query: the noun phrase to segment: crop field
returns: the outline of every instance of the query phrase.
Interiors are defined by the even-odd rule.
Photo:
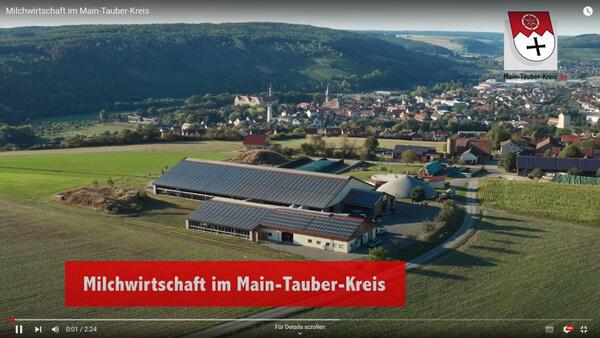
[[[486,206],[507,210],[527,215],[541,216],[559,220],[582,222],[600,226],[600,187],[568,185],[556,183],[528,181],[513,181],[498,179],[483,179],[480,184],[478,192],[478,199]]]
[[[340,318],[352,319],[369,318],[381,321],[351,321],[325,322],[327,332],[342,337],[366,336],[379,337],[389,336],[420,337],[447,336],[450,331],[453,337],[485,336],[496,337],[500,331],[504,337],[545,337],[544,326],[553,324],[558,331],[566,322],[562,320],[544,320],[527,322],[450,320],[446,321],[411,321],[407,319],[507,319],[511,318],[588,319],[598,320],[598,307],[600,296],[597,291],[597,282],[600,278],[600,248],[597,244],[600,240],[600,229],[588,226],[546,221],[499,211],[485,212],[483,221],[477,223],[475,235],[464,245],[407,274],[407,298],[405,308],[319,308],[299,314],[298,318]],[[275,334],[272,322],[251,330],[241,332],[237,337],[261,337]],[[572,321],[576,325],[588,324],[592,321]]]
[[[453,41],[456,37],[446,36],[442,36],[420,35],[405,35],[402,37],[413,40],[433,44],[445,48],[452,50],[459,53],[464,51],[464,47],[460,44]]]
[[[169,200],[155,201],[151,210],[139,217],[130,217],[107,215],[62,206],[54,203],[33,206],[20,204],[0,199],[0,213],[2,217],[0,224],[0,259],[2,263],[2,272],[0,276],[0,313],[23,318],[137,318],[141,317],[176,318],[223,318],[245,316],[262,308],[174,308],[168,307],[146,308],[70,308],[64,307],[64,283],[63,272],[65,260],[273,260],[301,258],[247,241],[186,230],[182,222],[183,214],[194,207],[189,201]],[[152,324],[132,323],[121,325],[106,323],[99,324],[99,333],[104,337],[109,330],[116,330],[113,336],[120,336],[119,331],[136,332],[136,336],[179,336],[212,324],[208,323],[161,323]],[[7,336],[15,329],[11,326],[1,325],[0,336]],[[177,217],[169,217],[173,212],[180,212]]]

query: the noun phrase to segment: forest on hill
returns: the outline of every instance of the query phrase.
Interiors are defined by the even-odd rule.
[[[319,91],[329,82],[336,91],[362,91],[378,89],[409,89],[417,85],[429,85],[437,82],[460,79],[467,73],[463,61],[449,53],[439,53],[441,49],[400,39],[394,42],[365,33],[320,28],[311,26],[274,23],[233,23],[225,24],[94,25],[49,27],[23,27],[0,30],[0,121],[17,122],[32,118],[87,113],[111,107],[116,102],[138,100],[146,98],[184,98],[195,94],[218,93],[261,93],[271,82],[277,91]]]

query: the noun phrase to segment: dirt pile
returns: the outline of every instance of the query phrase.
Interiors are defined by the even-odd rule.
[[[144,193],[133,189],[125,189],[110,187],[102,188],[82,188],[62,193],[60,200],[66,204],[97,211],[113,214],[120,214],[135,213],[142,210],[143,199]]]
[[[228,159],[229,162],[257,165],[278,165],[283,164],[288,162],[288,159],[282,155],[276,152],[268,150],[262,149],[257,149],[255,150],[250,150],[239,154],[232,158]]]

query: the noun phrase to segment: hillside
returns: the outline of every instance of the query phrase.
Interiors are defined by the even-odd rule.
[[[320,90],[328,81],[345,90],[400,89],[459,78],[459,70],[465,66],[448,57],[439,57],[432,54],[430,49],[420,50],[419,45],[405,41],[406,46],[367,34],[306,26],[274,23],[243,23],[235,24],[104,25],[47,27],[26,27],[0,30],[0,120],[17,121],[27,118],[94,112],[117,101],[137,100],[150,97],[185,97],[195,94],[228,92],[237,93],[262,92],[271,82],[278,91],[304,90],[309,91]]]
[[[426,31],[399,31],[397,32],[380,32],[378,33],[385,36],[396,35],[401,36],[414,42],[419,42],[438,47],[436,52],[443,54],[439,49],[449,48],[459,53],[467,53],[496,56],[503,56],[503,33],[479,32]],[[600,34],[586,34],[577,36],[558,36],[559,56],[560,60],[597,60],[600,53]],[[401,45],[406,43],[399,42]],[[422,50],[426,50],[425,46]]]

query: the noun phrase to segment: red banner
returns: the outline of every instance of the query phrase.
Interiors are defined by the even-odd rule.
[[[534,32],[541,36],[546,32],[549,32],[553,34],[553,30],[549,12],[541,12],[537,11],[529,12],[518,12],[510,11],[508,14],[513,37],[516,37],[520,33],[528,37]]]
[[[72,306],[216,306],[299,306],[314,307],[337,306],[400,307],[405,305],[405,262],[289,261],[224,261],[191,262],[185,261],[67,261],[65,265],[65,306]]]

